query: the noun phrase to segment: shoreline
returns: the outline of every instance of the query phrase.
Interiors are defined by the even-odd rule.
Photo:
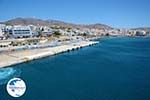
[[[11,66],[27,62],[37,59],[43,58],[45,57],[54,55],[62,53],[69,51],[71,51],[84,47],[90,46],[96,44],[100,43],[97,41],[80,41],[82,42],[73,43],[65,45],[62,45],[54,47],[41,48],[41,49],[25,50],[19,51],[6,53],[0,54],[1,55],[0,62],[1,60],[0,64],[0,68],[8,67],[12,67]]]

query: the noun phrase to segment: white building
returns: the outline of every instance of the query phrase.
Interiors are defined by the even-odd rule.
[[[0,24],[0,28],[4,28],[6,25],[4,24]]]
[[[15,38],[19,38],[32,37],[32,32],[30,27],[28,26],[13,26],[11,30],[9,32],[10,35]]]
[[[44,29],[42,33],[43,33],[44,36],[47,36],[52,35],[53,31],[52,29],[48,27],[44,27],[43,29]]]
[[[4,24],[0,24],[0,39],[4,38],[4,31],[5,25]]]
[[[1,28],[0,30],[0,37],[4,36],[3,35],[3,32]]]
[[[135,35],[138,36],[145,36],[146,35],[146,31],[142,30],[137,30]]]

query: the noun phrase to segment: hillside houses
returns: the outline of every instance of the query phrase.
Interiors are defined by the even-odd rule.
[[[106,26],[102,28],[96,28],[98,27],[102,27],[102,25],[94,25],[96,27],[93,27],[93,25],[79,25],[71,24],[67,24],[67,26],[59,26],[59,24],[55,25],[43,25],[45,24],[39,25],[41,24],[33,25],[34,24],[24,25],[21,24],[17,25],[10,25],[0,24],[0,39],[15,38],[24,38],[41,37],[49,37],[53,35],[53,33],[58,33],[63,36],[149,36],[150,32],[148,31],[137,29],[125,29],[109,28],[105,28]]]

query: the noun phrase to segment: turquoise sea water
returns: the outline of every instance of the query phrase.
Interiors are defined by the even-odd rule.
[[[83,48],[82,49],[45,58],[38,60],[33,61],[23,64],[17,65],[12,68],[2,69],[0,71],[0,100],[150,100],[150,39],[142,38],[104,38],[100,40],[99,44],[94,46]],[[19,77],[23,79],[26,83],[27,89],[26,93],[21,97],[16,99],[11,97],[7,94],[6,87],[6,82],[13,77]]]

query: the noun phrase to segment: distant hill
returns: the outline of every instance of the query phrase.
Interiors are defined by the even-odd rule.
[[[150,32],[150,27],[141,27],[137,28],[130,29],[133,30],[143,30],[149,32]]]
[[[83,25],[88,28],[101,29],[111,29],[113,28],[109,26],[104,24],[97,23],[97,24]]]
[[[12,19],[5,22],[4,23],[8,25],[30,25],[43,26],[47,26],[58,25],[63,27],[67,27],[82,28],[87,28],[92,29],[90,28],[101,29],[111,29],[113,28],[107,25],[97,23],[99,24],[93,24],[87,25],[77,24],[69,23],[61,21],[55,20],[45,20],[33,18],[14,18],[16,19]]]
[[[46,21],[40,19],[30,18],[14,18],[16,19],[12,19],[5,22],[3,23],[10,25],[37,25],[46,26],[50,24]]]

